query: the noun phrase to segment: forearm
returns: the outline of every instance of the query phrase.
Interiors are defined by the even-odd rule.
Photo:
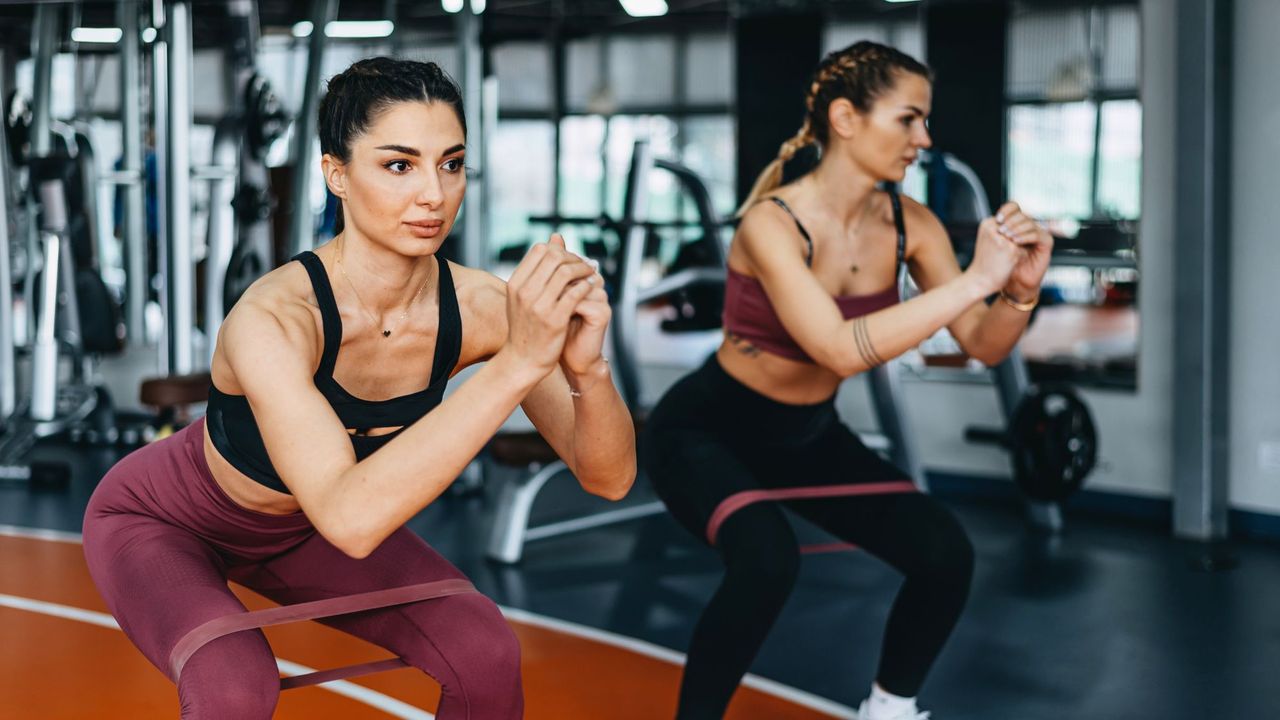
[[[1025,331],[1031,314],[1029,310],[1020,310],[1001,297],[997,297],[991,305],[985,308],[980,322],[975,326],[971,338],[962,344],[966,352],[972,357],[989,366],[993,366],[1004,360],[1013,349]],[[1036,294],[1014,295],[1012,291],[1005,291],[1018,302],[1032,302]]]
[[[565,367],[565,374],[573,395],[574,417],[572,439],[573,471],[584,490],[612,500],[622,499],[629,490],[636,476],[635,431],[630,412],[614,387],[608,363],[600,360],[583,374],[575,374]]]
[[[537,370],[499,353],[436,408],[412,424],[380,450],[339,474],[322,497],[320,511],[358,554],[371,552],[380,542],[437,498],[456,478],[498,430],[541,377]]]
[[[833,340],[835,371],[844,376],[851,376],[882,364],[918,345],[982,299],[984,292],[980,284],[967,274],[959,276],[904,303],[864,316],[845,321]]]

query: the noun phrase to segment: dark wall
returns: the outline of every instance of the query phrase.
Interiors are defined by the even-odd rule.
[[[779,145],[797,132],[803,122],[805,93],[821,55],[823,20],[819,14],[756,14],[735,20],[737,124],[737,196],[740,201],[745,198],[759,173],[776,157]]]
[[[930,127],[935,149],[951,153],[974,169],[981,181],[994,209],[1007,198],[1005,167],[1006,116],[1004,106],[1007,6],[1005,0],[972,0],[964,3],[928,3],[924,9],[927,61],[936,75]]]

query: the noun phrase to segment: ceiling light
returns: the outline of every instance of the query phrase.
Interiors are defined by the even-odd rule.
[[[111,44],[118,43],[123,35],[122,29],[114,27],[77,27],[71,30],[71,38],[73,42],[82,43],[92,43]]]
[[[458,13],[464,8],[464,0],[441,0],[441,3],[444,10],[449,13]]]
[[[665,0],[619,0],[623,8],[630,16],[637,17],[652,17],[665,15],[669,9]]]
[[[377,21],[332,21],[326,24],[325,31],[326,36],[333,38],[378,38],[390,36],[394,30],[394,23],[389,20],[379,20]]]
[[[325,27],[325,36],[332,38],[376,38],[390,36],[394,30],[394,22],[387,20],[378,21],[332,21],[327,23]],[[292,36],[299,38],[309,37],[313,30],[313,24],[309,21],[302,21],[295,24],[292,29]]]

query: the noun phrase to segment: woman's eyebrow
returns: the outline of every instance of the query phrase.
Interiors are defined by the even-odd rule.
[[[421,157],[422,153],[418,149],[407,146],[395,144],[379,145],[374,149],[381,150],[386,150],[408,155],[415,157]],[[465,144],[457,144],[444,151],[441,156],[451,155],[458,152],[464,151],[466,148]]]
[[[388,150],[417,157],[421,157],[421,152],[414,148],[406,146],[393,144],[377,146],[376,149],[381,150]]]

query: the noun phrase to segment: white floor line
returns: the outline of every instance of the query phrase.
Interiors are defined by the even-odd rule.
[[[435,720],[433,714],[386,695],[348,681],[334,681],[317,686],[324,690],[348,697],[404,720]],[[119,626],[113,617],[107,614],[54,603],[0,593],[0,606],[76,621],[112,629],[119,630]],[[278,658],[276,663],[285,675],[294,676],[315,672],[314,668]]]
[[[434,720],[434,714],[415,707],[404,702],[357,684],[342,680],[325,683],[314,686],[345,696],[381,710],[395,717],[410,720]],[[290,676],[302,675],[316,671],[316,669],[276,657],[277,664],[283,674]]]
[[[634,638],[513,608],[499,606],[505,616],[518,622],[566,633],[628,650],[649,657],[680,666],[685,663],[685,655],[661,646]],[[819,696],[749,673],[742,681],[744,685],[799,705],[840,718],[856,718],[856,710]],[[0,536],[9,536],[49,540],[79,544],[81,538],[79,534],[6,525],[0,525]]]
[[[52,541],[74,544],[79,544],[83,541],[81,534],[69,532],[36,528],[31,528],[0,524],[0,536],[4,536]]]
[[[516,622],[543,628],[621,648],[645,656],[683,667],[686,656],[682,653],[642,640],[514,608],[499,606],[505,616]],[[840,718],[856,718],[856,710],[819,696],[752,674],[744,676],[742,684],[755,690],[781,698],[798,705]]]

